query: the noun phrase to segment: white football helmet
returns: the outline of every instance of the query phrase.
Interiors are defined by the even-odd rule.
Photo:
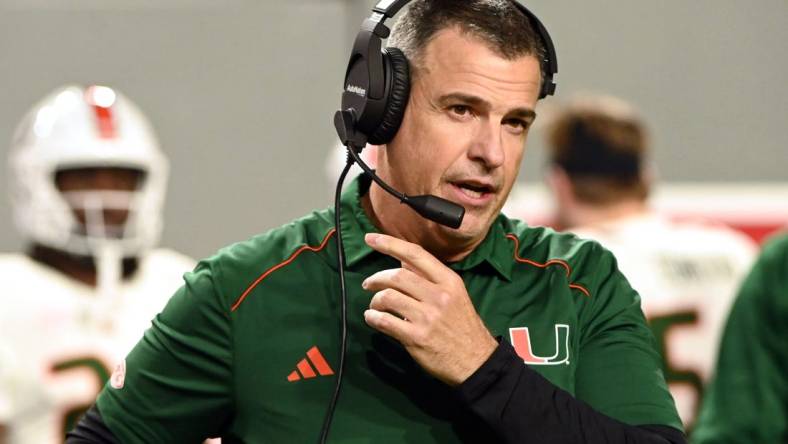
[[[55,90],[32,108],[17,127],[13,137],[9,160],[11,197],[15,221],[21,233],[29,240],[43,245],[81,255],[96,255],[96,245],[101,243],[106,230],[82,226],[73,213],[73,208],[80,207],[85,210],[88,221],[102,218],[104,209],[128,209],[128,216],[121,232],[113,234],[112,239],[124,257],[138,256],[158,243],[163,225],[162,215],[168,170],[167,160],[161,151],[149,122],[138,108],[122,94],[105,86],[67,86]],[[55,175],[60,170],[93,167],[120,167],[140,170],[144,173],[137,190],[129,192],[108,191],[63,193],[56,188]]]

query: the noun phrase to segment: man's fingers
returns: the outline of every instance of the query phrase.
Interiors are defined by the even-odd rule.
[[[420,246],[391,236],[377,233],[367,233],[365,236],[365,242],[372,248],[382,253],[393,257],[408,265],[414,270],[432,282],[438,283],[447,267]]]
[[[377,311],[386,312],[394,314],[409,321],[416,321],[422,318],[420,303],[416,300],[391,288],[378,291],[373,297],[370,303],[369,307]]]
[[[411,337],[415,328],[414,324],[399,318],[389,313],[371,309],[364,311],[365,322],[371,327],[395,339],[404,345],[412,342]]]
[[[421,276],[410,270],[400,268],[380,271],[370,276],[362,282],[362,286],[365,290],[372,291],[380,291],[389,288],[394,289],[419,301],[423,301],[428,295],[430,291],[437,291],[432,288],[433,284]]]

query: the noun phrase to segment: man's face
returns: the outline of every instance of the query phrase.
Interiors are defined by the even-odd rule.
[[[459,241],[465,244],[474,244],[482,240],[504,203],[518,174],[528,130],[535,117],[534,111],[540,87],[540,65],[534,56],[523,56],[510,61],[496,54],[477,38],[461,34],[457,29],[446,29],[436,34],[425,49],[419,71],[414,77],[409,103],[401,126],[396,136],[386,147],[378,169],[394,186],[409,195],[433,194],[462,205],[467,210],[461,227],[454,230],[424,221],[411,221],[412,225],[437,232],[443,244]]]
[[[98,167],[94,168],[88,168],[66,169],[58,171],[55,177],[56,188],[65,195],[72,192],[99,191],[114,191],[129,192],[138,189],[143,173],[136,169],[112,167]],[[113,208],[112,204],[106,203],[102,211],[103,217],[103,223],[105,227],[114,227],[119,230],[125,223],[129,213],[128,208]],[[74,205],[73,210],[75,216],[83,227],[87,225],[87,217],[85,209]]]

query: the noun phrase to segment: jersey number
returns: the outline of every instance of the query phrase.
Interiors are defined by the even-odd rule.
[[[52,368],[53,373],[57,373],[69,371],[77,369],[88,369],[94,374],[98,383],[93,398],[97,395],[110,376],[110,372],[103,362],[96,358],[90,357],[79,357],[81,358],[71,359],[54,364]],[[91,404],[81,404],[69,408],[64,412],[61,420],[62,426],[62,436],[65,437],[65,434],[73,428],[85,412],[89,409]]]
[[[682,325],[693,325],[697,323],[698,319],[697,311],[691,310],[689,311],[679,312],[663,316],[650,317],[649,322],[657,343],[658,350],[663,358],[665,367],[665,379],[668,384],[686,384],[694,391],[696,398],[695,411],[693,417],[696,417],[703,394],[703,383],[699,373],[690,369],[682,368],[678,368],[669,359],[667,336],[671,328]],[[684,424],[688,434],[692,424]]]

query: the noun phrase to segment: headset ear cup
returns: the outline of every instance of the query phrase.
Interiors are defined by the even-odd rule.
[[[369,137],[369,142],[378,145],[387,143],[392,140],[401,124],[408,101],[410,89],[409,62],[403,52],[397,48],[393,48],[384,49],[384,61],[386,68],[392,77],[384,111],[379,125]]]

